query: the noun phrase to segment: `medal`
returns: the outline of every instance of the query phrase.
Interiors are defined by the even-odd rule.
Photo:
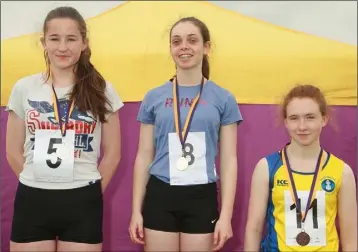
[[[60,104],[57,95],[53,86],[52,84],[53,95],[54,105],[54,112],[55,118],[58,122],[60,131],[63,138],[61,139],[62,141],[61,145],[57,148],[56,153],[57,157],[61,159],[65,159],[69,157],[70,153],[69,154],[69,150],[66,146],[64,139],[66,135],[66,132],[67,128],[66,128],[69,118],[69,117],[72,112],[74,108],[74,102],[72,99],[71,104],[71,105],[66,108],[65,122],[62,121],[62,118],[60,110]]]
[[[183,171],[187,169],[188,167],[188,162],[185,157],[181,157],[177,160],[176,165],[177,169],[181,171]]]
[[[185,144],[188,134],[191,122],[196,109],[203,89],[205,79],[206,78],[202,77],[200,89],[199,93],[197,95],[193,101],[190,107],[184,126],[184,128],[182,129],[180,117],[180,113],[179,94],[178,86],[179,86],[177,78],[173,78],[173,103],[175,128],[181,144],[182,150],[182,154],[178,159],[176,163],[176,166],[178,170],[183,171],[187,169],[189,167],[190,163],[188,162],[183,154],[184,152]]]
[[[304,231],[300,232],[296,237],[296,239],[297,243],[301,246],[305,246],[308,245],[310,241],[310,236],[305,232]]]
[[[302,228],[301,232],[296,236],[296,241],[300,246],[304,246],[308,245],[310,241],[310,237],[308,233],[306,233],[303,227],[307,214],[312,203],[315,197],[315,194],[317,190],[316,183],[317,179],[319,175],[322,170],[323,163],[323,149],[321,148],[317,161],[313,179],[309,193],[309,196],[307,202],[306,207],[304,212],[302,212],[300,201],[297,194],[297,189],[293,177],[292,172],[287,153],[287,147],[282,149],[281,155],[282,161],[286,171],[287,171],[290,182],[289,187],[292,199],[301,218],[301,222]]]

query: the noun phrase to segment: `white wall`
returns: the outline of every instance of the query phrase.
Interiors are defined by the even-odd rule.
[[[211,1],[215,4],[241,13],[250,16],[293,29],[351,44],[357,45],[357,1],[269,1],[265,2],[261,1]],[[78,9],[85,18],[94,16],[112,8],[122,3],[124,1],[27,1],[1,1],[1,39],[9,38],[41,30],[42,22],[49,10],[61,5],[70,5]]]
[[[9,38],[38,31],[41,31],[44,19],[47,14],[51,9],[64,5],[69,5],[74,7],[86,18],[92,17],[104,12],[122,3],[124,1],[48,1],[1,1],[1,39]]]
[[[357,1],[314,1],[310,0],[308,1],[223,1],[215,1],[216,4],[239,12],[246,15],[250,16],[292,29],[340,41],[346,43],[357,45]]]

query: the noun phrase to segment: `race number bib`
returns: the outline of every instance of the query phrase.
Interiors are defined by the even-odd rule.
[[[185,147],[184,156],[188,162],[188,168],[182,171],[177,169],[177,160],[181,157],[182,153],[182,147],[179,139],[177,133],[168,133],[169,157],[169,163],[170,169],[169,173],[171,185],[177,185],[200,184],[207,183],[208,181],[206,158],[206,143],[205,132],[189,132],[186,140]]]
[[[326,246],[326,229],[325,206],[325,191],[316,191],[316,197],[312,203],[311,207],[308,212],[305,221],[304,226],[305,232],[312,238],[307,246]],[[302,228],[302,224],[301,219],[299,215],[297,215],[297,210],[291,196],[290,191],[284,191],[285,209],[285,223],[286,245],[291,246],[300,246],[296,241],[297,234],[301,232]],[[305,210],[307,201],[309,196],[309,191],[298,191],[297,194],[303,211]]]
[[[68,182],[73,181],[74,167],[74,141],[75,135],[74,130],[67,130],[66,135],[64,139],[65,141],[66,151],[68,151],[66,158],[61,159],[58,155],[58,148],[62,148],[63,140],[60,130],[36,130],[35,135],[35,142],[33,164],[34,162],[34,176],[35,180],[39,181],[52,182]]]

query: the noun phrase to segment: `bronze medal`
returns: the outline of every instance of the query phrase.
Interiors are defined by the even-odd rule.
[[[296,237],[296,239],[297,243],[301,246],[305,246],[308,245],[310,241],[310,236],[305,232],[304,231],[300,232]]]
[[[291,168],[285,147],[282,151],[282,161],[286,169],[290,182],[289,188],[291,193],[292,199],[298,210],[301,220],[302,227],[303,225],[310,207],[315,197],[315,194],[317,190],[316,182],[322,169],[323,163],[323,149],[321,148],[317,161],[315,170],[306,206],[303,212],[301,206],[300,200],[298,198],[297,191],[292,172]],[[307,246],[310,242],[310,237],[308,233],[307,234],[303,228],[301,231],[296,237],[296,242],[301,246]]]

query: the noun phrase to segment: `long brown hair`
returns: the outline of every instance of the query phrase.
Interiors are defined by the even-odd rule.
[[[180,23],[185,22],[190,22],[197,27],[200,31],[203,41],[204,44],[211,41],[210,37],[210,33],[208,28],[204,22],[195,17],[186,17],[182,18],[175,23],[173,25],[170,30],[170,40],[171,38],[171,34],[174,27]],[[209,56],[205,55],[203,56],[202,67],[202,72],[203,76],[207,79],[209,79],[210,75],[210,67],[208,57]]]
[[[82,52],[74,70],[75,75],[74,86],[69,97],[75,100],[77,108],[81,111],[84,112],[90,111],[95,118],[98,118],[100,122],[106,122],[105,115],[110,112],[106,104],[111,105],[105,93],[106,87],[106,82],[102,75],[101,75],[90,61],[91,50],[88,44],[86,49]],[[46,17],[43,26],[43,32],[45,37],[47,30],[47,24],[50,20],[58,18],[68,18],[77,22],[83,41],[88,41],[86,22],[78,11],[71,7],[59,7],[50,11]],[[46,74],[46,81],[51,77],[50,62],[46,51],[44,51],[44,55],[47,69]]]

